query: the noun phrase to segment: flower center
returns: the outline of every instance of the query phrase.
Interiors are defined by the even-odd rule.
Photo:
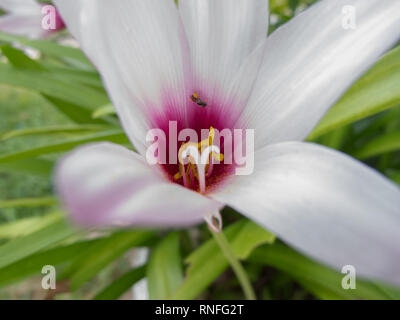
[[[174,179],[178,181],[178,180],[182,179],[184,186],[189,188],[194,185],[195,179],[198,181],[200,193],[204,194],[206,191],[206,178],[210,177],[213,171],[215,161],[219,164],[224,158],[219,148],[213,144],[215,136],[215,131],[213,127],[210,127],[209,134],[207,138],[197,143],[190,142],[186,143],[182,143],[178,153],[179,165],[179,171],[174,175]]]
[[[237,123],[241,108],[236,105],[238,101],[234,99],[228,99],[221,95],[215,94],[211,96],[203,91],[194,90],[188,97],[184,105],[177,104],[173,91],[165,91],[162,98],[164,102],[162,106],[148,106],[147,111],[151,120],[150,127],[162,131],[165,135],[160,143],[165,145],[165,152],[162,152],[162,158],[166,161],[160,161],[159,164],[163,172],[170,181],[181,185],[196,192],[207,194],[217,189],[227,182],[229,177],[233,175],[237,167],[234,142],[241,140],[241,138],[236,138],[233,131],[244,128]]]

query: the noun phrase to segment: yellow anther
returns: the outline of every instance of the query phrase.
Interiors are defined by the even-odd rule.
[[[210,146],[213,145],[213,141],[215,136],[215,129],[212,127],[210,127],[209,132],[208,138],[207,138],[203,140],[199,143],[198,142],[198,147],[199,151],[203,152],[204,150],[205,149]]]
[[[220,162],[222,162],[224,158],[224,155],[222,153],[218,154],[217,154],[213,152],[212,153],[213,157]]]
[[[180,162],[179,165],[179,171],[174,175],[174,179],[177,180],[187,177],[184,181],[189,179],[190,170],[194,177],[199,180],[198,170],[197,165],[198,165],[193,157],[189,155],[188,158],[189,162],[186,170],[184,168],[183,153],[190,147],[196,148],[199,152],[201,154],[209,147],[213,146],[215,135],[215,129],[212,127],[210,127],[208,137],[198,143],[190,142],[186,143],[182,143],[178,153],[178,157]],[[222,162],[225,156],[221,153],[217,153],[213,151],[209,154],[217,161]],[[207,162],[206,169],[212,164]]]
[[[181,172],[178,172],[173,176],[174,180],[178,180],[183,177],[182,176]]]
[[[215,129],[212,127],[210,127],[209,132],[209,134],[207,138],[203,140],[198,143],[190,142],[186,143],[182,143],[181,147],[180,147],[178,156],[181,161],[182,162],[183,162],[182,155],[185,150],[189,147],[192,146],[198,149],[201,154],[207,147],[214,145],[213,144],[213,143],[215,136]],[[213,151],[212,153],[216,161],[218,158],[221,162],[223,159],[223,154],[216,155]],[[193,160],[193,158],[189,157],[189,162],[195,164]]]

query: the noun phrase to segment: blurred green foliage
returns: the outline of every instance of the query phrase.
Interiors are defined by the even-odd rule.
[[[41,97],[36,93],[25,90],[4,85],[0,85],[1,98],[0,101],[0,132],[8,132],[14,130],[51,125],[61,125],[69,122],[67,118],[58,112]],[[0,200],[22,198],[39,197],[47,195],[52,193],[51,181],[46,177],[45,179],[35,176],[27,175],[13,172],[9,170],[4,170],[0,172]],[[12,139],[0,142],[0,154],[4,154],[30,146],[41,145],[58,139],[55,137],[45,135],[38,137],[29,137]],[[6,220],[11,221],[21,217],[45,212],[45,208],[8,208],[6,209],[0,209],[0,221]]]
[[[237,299],[243,297],[240,287],[227,262],[205,226],[166,234],[145,230],[80,232],[66,223],[53,192],[51,178],[52,168],[60,155],[80,144],[90,141],[109,140],[129,146],[96,71],[79,49],[61,46],[57,42],[68,35],[64,32],[51,39],[35,41],[0,33],[0,167],[0,286],[0,298],[44,298],[69,299],[74,298],[117,299],[127,292],[132,285],[147,275],[151,298],[174,298]],[[352,87],[324,118],[308,139],[358,157],[396,182],[400,184],[400,92],[392,88],[400,88],[400,48],[394,49]],[[349,292],[339,289],[341,274],[305,257],[284,245],[271,234],[241,217],[228,207],[223,212],[226,227],[224,231],[238,259],[242,260],[259,299],[400,299],[399,290],[383,284],[360,280],[357,290]],[[316,0],[271,0],[271,32],[308,6]],[[38,276],[44,263],[57,266],[59,290],[56,295],[43,295]],[[132,270],[131,262],[138,247],[150,247],[150,258],[147,265]],[[33,59],[15,47],[15,43],[35,49],[39,55],[39,59]],[[379,89],[379,96],[373,92]]]

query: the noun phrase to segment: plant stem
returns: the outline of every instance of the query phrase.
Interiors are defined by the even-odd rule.
[[[236,276],[237,277],[247,300],[256,300],[256,296],[254,292],[245,270],[240,262],[236,257],[227,239],[222,231],[218,233],[210,229],[210,231],[220,248],[222,252],[226,258],[229,262]]]

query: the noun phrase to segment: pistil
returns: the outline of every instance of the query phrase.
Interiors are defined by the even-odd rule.
[[[190,142],[182,144],[179,150],[179,172],[174,177],[175,180],[183,179],[184,186],[187,187],[194,184],[196,178],[199,183],[199,192],[203,194],[206,192],[206,178],[211,176],[213,169],[213,158],[218,161],[223,161],[223,155],[218,147],[213,144],[215,132],[212,126],[209,131],[209,136],[198,144]],[[186,171],[184,166],[188,166]]]

